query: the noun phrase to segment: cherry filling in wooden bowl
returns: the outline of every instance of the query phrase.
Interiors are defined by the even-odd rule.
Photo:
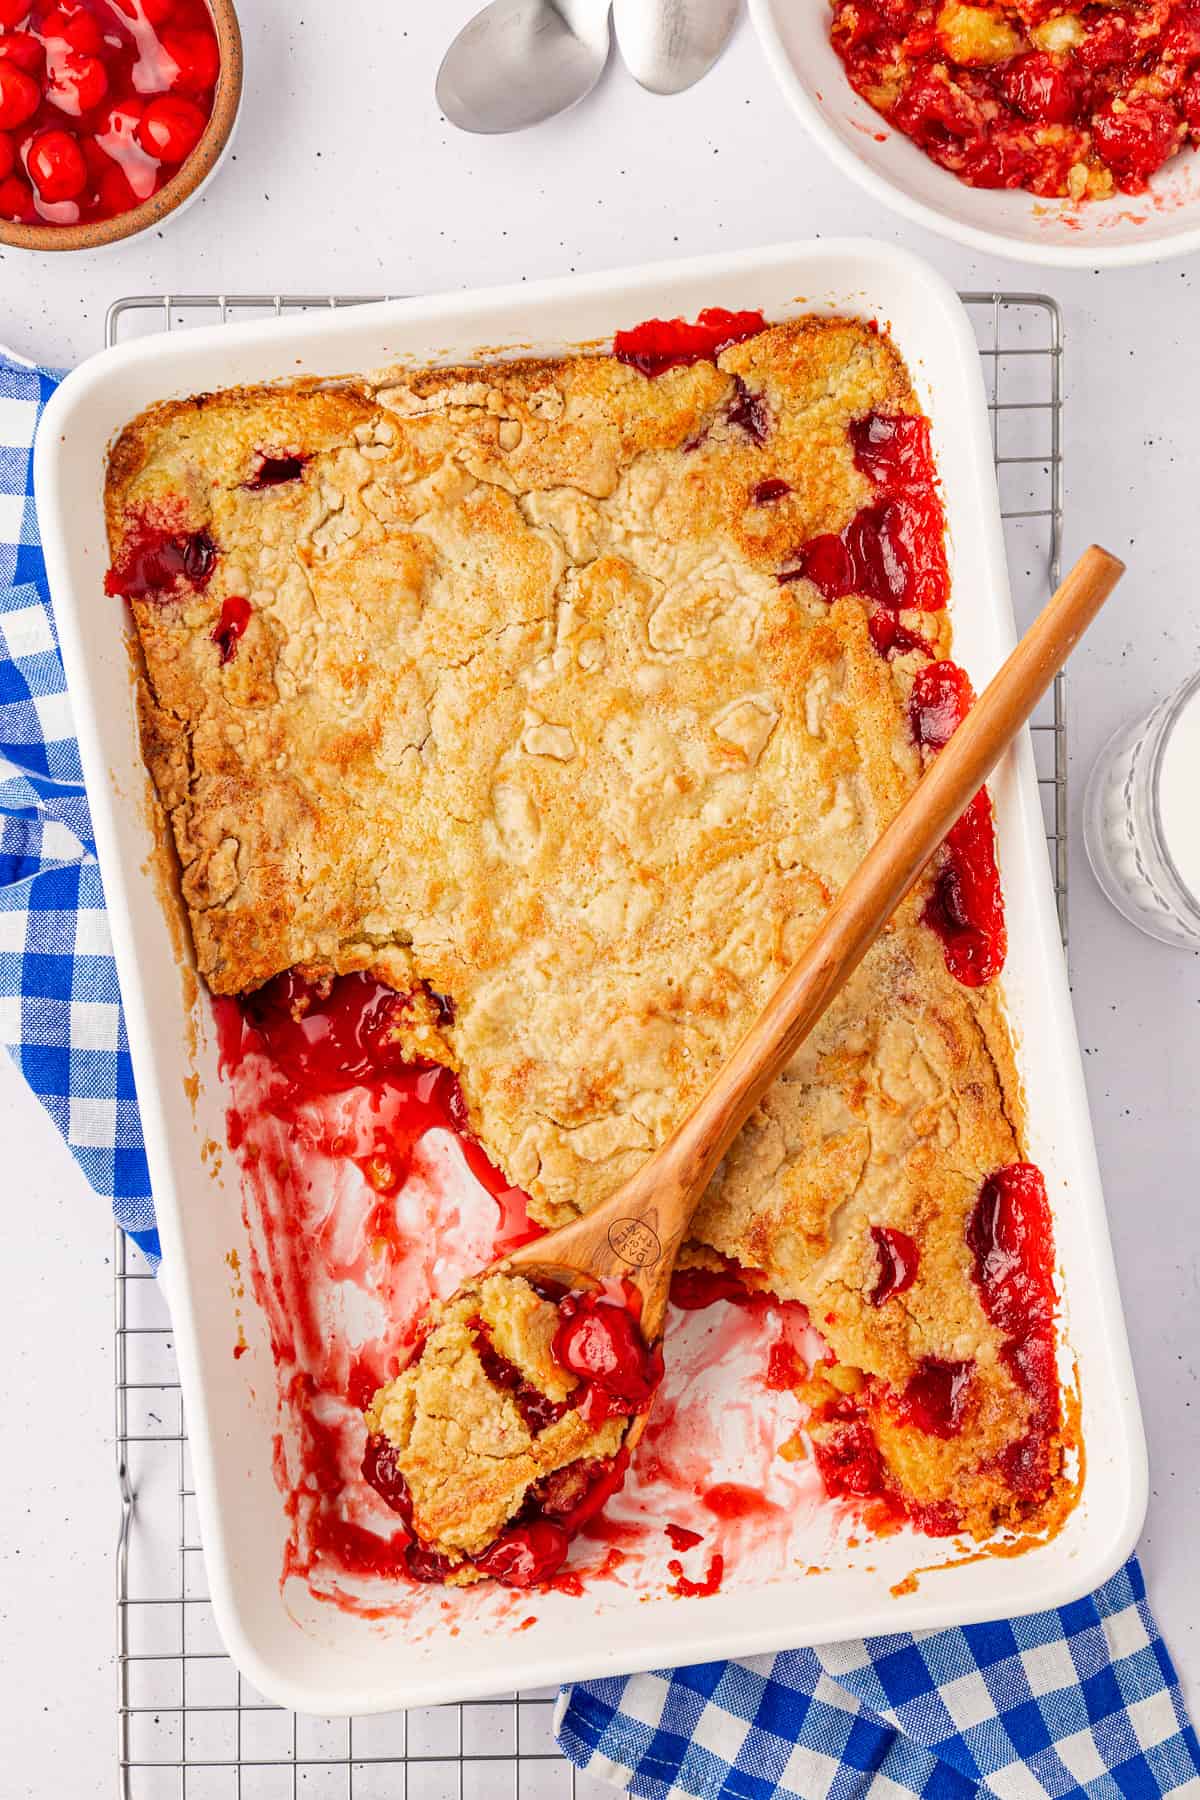
[[[25,248],[89,248],[118,239],[155,224],[193,195],[219,159],[231,133],[241,89],[241,40],[231,0],[46,0],[0,0],[0,240]]]

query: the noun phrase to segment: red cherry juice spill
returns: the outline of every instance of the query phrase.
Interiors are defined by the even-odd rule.
[[[250,479],[243,484],[248,491],[258,491],[286,484],[301,479],[304,469],[311,460],[311,454],[280,451],[259,451],[257,455],[256,465]]]
[[[999,1169],[984,1182],[965,1232],[974,1260],[974,1276],[987,1317],[1006,1337],[1003,1355],[1008,1368],[1031,1402],[1031,1422],[1025,1438],[1005,1451],[1002,1461],[1006,1477],[1016,1493],[1035,1499],[1045,1493],[1051,1481],[1051,1448],[1061,1423],[1061,1406],[1054,1337],[1053,1231],[1044,1178],[1036,1165],[1020,1161]]]
[[[177,528],[165,509],[157,514],[144,514],[127,533],[119,557],[105,575],[105,593],[131,600],[161,601],[176,597],[184,586],[203,592],[214,571],[218,549],[207,530],[190,531]]]
[[[669,1521],[664,1530],[673,1548],[680,1553],[684,1552],[703,1542],[702,1534]]]
[[[711,1558],[703,1579],[697,1582],[687,1577],[683,1572],[682,1564],[672,1560],[668,1565],[668,1569],[675,1579],[669,1591],[678,1597],[710,1597],[720,1591],[724,1575],[724,1557],[716,1552]]]
[[[856,467],[871,480],[877,497],[862,507],[842,532],[819,535],[800,548],[791,564],[777,576],[781,584],[804,578],[810,580],[828,602],[851,593],[892,614],[904,609],[933,612],[945,607],[950,593],[945,548],[945,521],[930,444],[928,420],[921,416],[873,414],[852,422],[848,430]],[[902,649],[898,620],[894,633],[879,625],[871,633],[873,645],[887,656]]]
[[[933,890],[921,917],[941,940],[947,968],[962,984],[973,987],[991,982],[1003,967],[1007,946],[1004,903],[996,857],[993,809],[986,788],[981,788],[944,840],[937,857]],[[927,755],[937,754],[969,710],[974,698],[968,677],[955,663],[945,661],[932,663],[918,671],[910,699],[910,721],[914,737]]]
[[[893,1296],[907,1290],[915,1280],[919,1264],[919,1251],[917,1243],[910,1235],[891,1227],[871,1226],[871,1235],[879,1260],[879,1277],[868,1297],[872,1305],[877,1307]]]
[[[764,1383],[769,1391],[784,1392],[801,1387],[809,1374],[807,1363],[797,1347],[785,1333],[771,1346]]]
[[[230,595],[223,602],[219,619],[211,634],[212,641],[218,646],[220,663],[225,666],[235,658],[239,641],[244,634],[252,615],[252,610],[249,600],[243,596]]]
[[[651,319],[614,335],[612,352],[615,359],[637,369],[652,380],[673,368],[690,365],[703,360],[714,360],[723,349],[760,333],[767,328],[767,321],[760,311],[732,311],[717,307],[703,309],[692,324],[680,318],[670,320]]]
[[[728,1482],[712,1485],[701,1496],[704,1507],[717,1518],[728,1520],[758,1517],[773,1511],[773,1506],[759,1490],[737,1483]]]
[[[106,220],[130,211],[160,190],[193,153],[209,122],[220,67],[218,41],[205,0],[63,0],[62,4],[8,0],[0,9],[0,217],[33,225],[68,226]]]

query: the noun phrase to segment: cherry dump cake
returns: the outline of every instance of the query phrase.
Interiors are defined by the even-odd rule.
[[[1200,142],[1200,10],[1189,0],[1134,0],[1133,4],[1094,3],[1066,9],[1047,0],[1007,0],[1001,4],[928,3],[924,0],[833,0],[832,40],[854,88],[933,160],[974,187],[1030,189],[1034,194],[1083,200],[1144,191],[1153,172],[1186,145]]]
[[[289,1121],[304,1087],[370,1085],[377,1104],[424,1069],[497,1192],[536,1232],[595,1204],[632,1173],[690,1107],[972,700],[950,651],[944,520],[927,422],[888,335],[855,319],[802,317],[783,324],[717,309],[616,335],[612,352],[215,393],[150,409],[113,446],[107,488],[112,591],[129,601],[141,649],[142,744],[173,839],[200,975],[237,1019],[237,1045],[270,1051],[275,1115]],[[983,1537],[1053,1525],[1074,1493],[1056,1364],[1052,1236],[1042,1177],[1023,1157],[1021,1091],[997,985],[1006,945],[990,800],[984,791],[739,1138],[701,1205],[674,1297],[689,1308],[774,1297],[806,1316],[824,1350],[774,1371],[809,1407],[807,1440],[826,1489],[876,1522]],[[423,1579],[537,1579],[625,1475],[620,1447],[633,1403],[607,1413],[596,1382],[552,1352],[561,1296],[499,1293],[489,1281],[440,1310],[419,1356],[354,1383],[366,1479],[413,1535],[398,1571]],[[403,1175],[383,1138],[343,1150],[387,1214]],[[423,1422],[445,1414],[457,1427],[454,1468],[421,1460]]]

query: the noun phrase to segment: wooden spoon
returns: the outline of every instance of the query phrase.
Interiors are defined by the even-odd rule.
[[[687,1117],[635,1175],[605,1201],[580,1218],[518,1249],[494,1265],[492,1273],[549,1276],[579,1287],[623,1277],[641,1293],[641,1329],[649,1344],[661,1337],[671,1273],[698,1203],[721,1159],[755,1106],[839,992],[1021,727],[1124,572],[1124,564],[1095,545],[1086,551],[965,718],[854,874],[808,945]]]

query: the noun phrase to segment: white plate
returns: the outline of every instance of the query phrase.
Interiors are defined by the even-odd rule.
[[[931,420],[950,524],[956,654],[980,688],[1014,641],[979,359],[965,312],[945,283],[911,255],[866,242],[826,242],[470,294],[457,294],[153,338],[99,356],[68,377],[49,405],[37,445],[36,481],[44,544],[106,886],[157,1210],[189,1429],[197,1500],[216,1618],[233,1658],[256,1686],[286,1706],[322,1714],[372,1711],[854,1636],[983,1620],[1070,1601],[1105,1579],[1133,1547],[1146,1501],[1145,1452],[1107,1230],[1057,927],[1031,744],[1023,737],[994,781],[1011,942],[1005,982],[1029,1098],[1029,1151],[1045,1171],[1056,1219],[1065,1330],[1078,1361],[1088,1465],[1084,1497],[1057,1538],[1013,1560],[985,1559],[939,1570],[899,1597],[890,1589],[915,1567],[945,1560],[950,1547],[905,1532],[850,1553],[842,1533],[830,1554],[832,1507],[815,1508],[805,1557],[821,1571],[758,1581],[752,1563],[703,1602],[606,1586],[537,1598],[537,1624],[518,1633],[494,1605],[461,1591],[421,1640],[397,1621],[354,1618],[278,1585],[285,1524],[270,1466],[275,1384],[262,1322],[247,1315],[249,1353],[235,1362],[227,1250],[246,1243],[232,1158],[201,1160],[206,1141],[224,1142],[224,1103],[210,1032],[201,1020],[196,1107],[183,1088],[192,1055],[177,958],[147,862],[152,849],[120,612],[101,590],[107,558],[101,499],[105,451],[115,431],[150,402],[232,384],[367,369],[399,359],[460,360],[482,344],[554,351],[653,316],[694,315],[702,306],[760,307],[772,318],[807,310],[848,312],[889,324]]]
[[[809,132],[845,172],[881,201],[920,224],[987,253],[1065,267],[1127,266],[1186,255],[1200,247],[1200,150],[1188,149],[1169,161],[1152,179],[1148,193],[1077,205],[1024,192],[974,189],[937,165],[854,91],[830,40],[830,0],[749,0],[749,9],[773,74]]]

